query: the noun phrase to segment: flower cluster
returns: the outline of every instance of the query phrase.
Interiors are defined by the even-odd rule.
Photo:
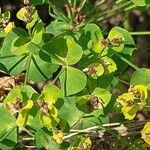
[[[91,77],[96,79],[100,76],[104,74],[109,74],[116,71],[117,70],[117,66],[115,62],[114,63],[113,59],[110,58],[106,56],[102,58],[98,61],[100,62],[98,62],[90,64],[87,68],[83,69],[84,73],[85,71],[87,75]]]
[[[17,14],[18,19],[19,19],[27,23],[31,22],[33,19],[33,15],[35,12],[35,7],[31,6],[26,6],[22,8],[21,8],[19,12]]]
[[[150,144],[150,122],[147,122],[144,127],[142,131],[141,130],[142,137],[146,143]]]
[[[143,85],[134,85],[136,86],[131,86],[128,91],[127,93],[124,93],[118,97],[117,101],[122,105],[122,111],[126,119],[132,120],[135,116],[138,110],[142,109],[146,103],[146,100],[148,95],[147,91],[147,87]]]
[[[10,22],[10,14],[7,10],[7,12],[5,12],[1,14],[0,15],[0,32],[2,33],[6,33],[6,34],[10,32],[11,30],[12,32],[12,28],[13,29],[15,25],[14,26],[14,22]]]

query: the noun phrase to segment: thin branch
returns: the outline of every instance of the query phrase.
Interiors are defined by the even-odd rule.
[[[77,135],[84,134],[89,134],[93,133],[103,136],[105,132],[114,131],[112,130],[118,131],[118,133],[122,136],[127,136],[133,134],[131,133],[136,134],[137,134],[141,131],[134,131],[135,129],[139,129],[144,126],[145,123],[149,121],[150,120],[145,120],[147,121],[130,122],[120,123],[116,123],[104,124],[100,126],[95,126],[87,128],[81,130],[71,129],[70,131],[71,133],[63,137],[63,140],[66,140],[71,138]],[[131,124],[134,124],[132,127]],[[98,130],[101,129],[100,131]]]
[[[59,73],[57,75],[51,83],[50,82],[51,85],[55,83],[60,76],[66,68],[67,67],[63,66]]]

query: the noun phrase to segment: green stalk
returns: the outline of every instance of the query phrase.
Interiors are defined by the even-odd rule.
[[[71,23],[73,23],[74,17],[73,18],[73,13],[71,8],[70,5],[72,5],[71,1],[67,0],[69,1],[65,3],[67,3],[68,10],[67,14],[68,12],[68,18],[70,19]]]
[[[118,7],[111,10],[110,9],[99,15],[97,21],[102,21],[114,16],[117,15],[117,14],[125,11],[124,8],[127,7],[131,7],[129,6],[133,3],[130,1],[128,2],[127,2]]]
[[[32,58],[32,54],[30,54],[27,61],[26,68],[26,73],[25,78],[24,85],[26,85],[28,81],[29,71]]]
[[[115,53],[119,58],[130,66],[136,70],[140,69],[139,68],[128,60],[129,59],[124,58],[124,57],[117,53]]]
[[[74,0],[73,3],[73,13],[72,11],[73,15],[73,19],[75,16],[76,7],[77,3],[77,0]]]
[[[66,18],[65,14],[55,7],[55,4],[54,6],[50,0],[48,2],[48,3],[50,7],[51,7],[58,17],[62,18],[60,19],[67,23],[69,23],[69,21],[67,17]]]
[[[66,66],[63,66],[60,71],[51,83],[52,86],[55,82],[56,82],[59,77],[63,72],[66,68]]]
[[[119,9],[121,9],[130,4],[131,4],[130,0],[129,2],[127,2],[117,7],[118,8],[110,9],[106,10],[106,11],[99,15],[99,17],[104,16],[104,15],[113,13],[117,11],[117,12],[121,10]]]
[[[125,0],[118,0],[114,3],[118,4],[124,1]]]
[[[102,0],[99,2],[97,2],[96,6],[99,6],[106,2],[108,0]]]
[[[139,36],[146,35],[150,35],[150,31],[141,31],[137,32],[130,32],[130,35],[134,36],[138,36],[139,34]]]

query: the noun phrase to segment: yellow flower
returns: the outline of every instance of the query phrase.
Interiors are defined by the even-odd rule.
[[[53,132],[53,137],[59,145],[61,142],[62,144],[63,140],[64,135],[62,131],[58,131],[60,132]]]
[[[48,109],[50,110],[50,114],[54,117],[57,117],[58,115],[58,111],[56,107],[50,103],[49,105],[48,103]]]
[[[142,137],[146,143],[148,143],[150,146],[150,122],[147,122],[144,127],[142,131],[141,130]]]
[[[92,143],[90,138],[88,138],[90,137],[86,138],[82,141],[81,142],[79,146],[79,150],[90,150],[92,146]]]
[[[43,125],[49,129],[50,128],[52,128],[52,118],[49,116],[43,115],[42,118]]]
[[[136,114],[141,108],[141,106],[137,104],[134,105],[130,107],[123,106],[121,110],[123,113],[125,117],[125,119],[131,120],[134,119],[134,118]]]
[[[130,92],[133,94],[134,99],[140,99],[143,103],[147,98],[147,94],[148,96],[147,91],[147,90],[146,86],[142,85],[135,85],[135,86],[130,88],[129,91]]]
[[[18,119],[17,117],[17,125],[21,128],[25,125],[28,119],[28,113],[33,106],[33,101],[32,100],[28,100],[26,106],[25,104],[25,108],[24,106],[21,110],[20,108]]]
[[[7,33],[11,32],[14,27],[15,27],[14,22],[9,22],[8,24],[4,29],[5,32]]]
[[[127,107],[131,107],[132,106],[134,101],[133,96],[131,92],[127,93],[125,93],[118,97],[118,102],[123,106]]]

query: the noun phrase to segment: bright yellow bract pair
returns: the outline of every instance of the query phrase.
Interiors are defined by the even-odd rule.
[[[150,146],[150,122],[147,122],[144,127],[142,131],[141,130],[142,137],[146,143],[148,143]]]
[[[143,108],[146,102],[147,96],[148,96],[147,91],[147,87],[143,85],[136,85],[133,87],[129,88],[128,93],[124,93],[120,96],[118,97],[117,101],[122,105],[122,109],[121,109],[126,119],[132,120],[135,116],[137,112],[138,111]]]

